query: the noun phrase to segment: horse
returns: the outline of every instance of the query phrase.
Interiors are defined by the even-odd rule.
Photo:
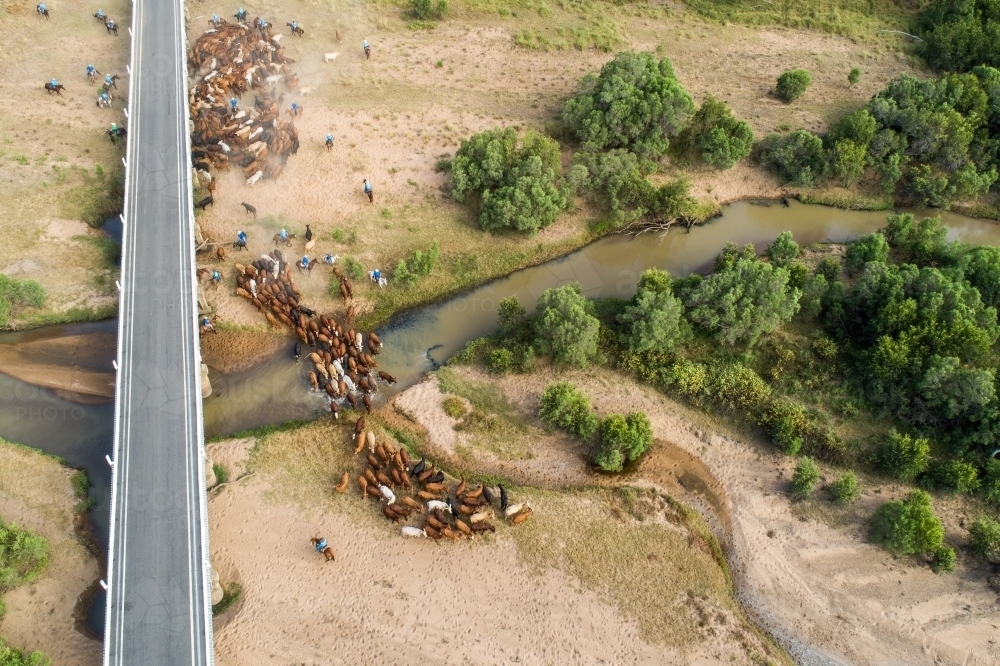
[[[248,250],[246,240],[239,239],[233,243],[233,249],[240,250],[240,251],[244,250]]]
[[[104,23],[107,17],[103,11],[99,9],[99,10],[92,15],[98,22]]]
[[[96,106],[103,108],[108,108],[111,106],[113,98],[109,93],[104,93],[101,95],[99,95],[96,101]]]
[[[117,90],[116,81],[120,78],[119,75],[110,75],[110,83],[104,83],[106,91],[108,86],[112,87]]]
[[[241,205],[245,210],[247,214],[252,214],[254,219],[256,219],[256,213],[257,211],[255,207],[245,202],[242,202]]]
[[[331,546],[327,544],[324,538],[314,536],[310,540],[311,543],[316,550],[324,555],[326,561],[335,561],[335,554]]]
[[[240,24],[246,24],[247,12],[244,8],[239,8],[237,12],[234,16]]]
[[[309,224],[307,224],[306,227],[306,231],[304,235],[305,239],[307,242],[311,241],[313,237],[313,233],[312,232]]]
[[[292,22],[286,24],[290,29],[291,27],[292,34],[300,37],[304,36],[304,30],[300,27]]]
[[[115,21],[108,19],[105,24],[107,30],[109,34],[114,34],[117,38],[118,34],[118,26]]]
[[[113,145],[117,138],[125,139],[127,133],[125,128],[119,127],[105,130],[105,134],[108,135]]]
[[[65,86],[61,84],[57,84],[53,85],[52,82],[46,82],[44,86],[45,90],[50,94],[54,92],[61,97],[61,91],[65,90]]]
[[[194,205],[195,209],[200,209],[204,210],[208,206],[214,205],[214,199],[211,195],[199,201]]]
[[[292,240],[296,239],[296,234],[292,233],[288,234],[287,238],[283,239],[280,233],[274,235],[273,239],[275,243],[276,247],[280,242],[284,242],[288,246],[292,246]]]
[[[91,71],[88,71],[87,75],[90,82],[92,83],[96,81],[96,77],[101,74],[98,70],[95,69]]]

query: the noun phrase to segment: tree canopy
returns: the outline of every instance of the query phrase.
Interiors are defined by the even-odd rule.
[[[557,215],[566,205],[566,198],[555,183],[561,172],[559,145],[553,140],[530,130],[520,137],[514,128],[487,130],[463,141],[451,165],[451,195],[458,203],[469,203],[475,195],[480,201],[479,222],[485,230],[494,232],[510,229],[532,233],[551,224]]]
[[[930,66],[940,71],[964,72],[983,64],[1000,68],[1000,5],[994,0],[934,0],[920,16],[920,25],[923,30],[922,54]]]
[[[647,415],[643,412],[632,412],[626,415],[613,414],[600,423],[600,444],[594,456],[594,461],[603,471],[616,472],[622,471],[624,463],[636,460],[651,447],[653,436],[652,426]]]
[[[579,283],[571,283],[558,288],[546,289],[537,300],[536,343],[542,354],[551,354],[554,362],[586,368],[598,354],[597,346],[600,323],[593,313],[593,305],[582,295]]]
[[[590,399],[568,382],[558,382],[547,387],[540,398],[539,416],[543,422],[551,426],[563,429],[581,439],[588,439],[594,435],[598,428],[599,420],[592,408]]]
[[[944,529],[941,521],[934,513],[930,495],[923,491],[915,490],[910,492],[905,500],[888,502],[878,509],[873,519],[870,535],[873,542],[898,555],[932,554],[943,545]]]
[[[682,151],[690,156],[699,158],[705,162],[719,169],[729,169],[738,161],[748,156],[752,149],[754,138],[752,129],[748,123],[736,118],[727,104],[708,95],[693,117],[690,123],[678,138]]]
[[[694,111],[694,102],[676,78],[670,60],[665,58],[657,62],[651,53],[622,52],[603,66],[599,76],[589,75],[580,82],[580,92],[564,104],[563,123],[581,143],[585,150],[596,151],[614,148],[625,148],[644,158],[657,158],[668,150],[671,139],[683,130]]]
[[[616,320],[628,327],[628,346],[631,351],[639,353],[655,349],[661,351],[670,351],[683,337],[687,329],[683,314],[684,310],[682,302],[673,294],[669,273],[658,269],[648,269],[641,277],[637,294]]]
[[[785,101],[790,103],[802,96],[811,84],[812,81],[810,73],[804,69],[792,69],[781,74],[777,80],[776,93]]]
[[[721,270],[717,261],[717,271],[699,283],[691,293],[686,303],[690,320],[713,333],[720,342],[731,345],[742,342],[752,346],[764,335],[773,331],[790,320],[798,310],[801,291],[788,286],[789,272],[785,269],[757,260],[750,245],[730,263],[722,262]]]

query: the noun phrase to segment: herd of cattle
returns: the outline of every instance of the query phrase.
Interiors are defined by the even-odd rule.
[[[365,430],[365,417],[361,415],[356,422],[353,436],[356,442],[355,455],[362,455],[366,463],[363,473],[356,478],[361,495],[385,502],[381,509],[386,518],[397,523],[415,517],[417,524],[403,525],[401,531],[404,536],[457,540],[485,532],[496,532],[489,520],[495,517],[493,506],[496,498],[503,517],[515,525],[524,522],[533,514],[529,503],[511,504],[507,490],[501,484],[495,491],[483,483],[472,489],[462,478],[457,484],[448,481],[444,472],[422,458],[418,463],[411,464],[406,448],[395,449],[390,442],[377,443],[373,430]],[[350,474],[345,472],[335,489],[343,494],[350,485]]]
[[[189,70],[196,74],[197,82],[190,93],[192,156],[195,168],[204,180],[212,182],[209,168],[228,169],[230,165],[238,165],[250,185],[262,178],[273,179],[279,175],[289,155],[295,154],[299,147],[298,133],[292,122],[281,117],[279,101],[275,95],[276,84],[283,79],[290,90],[297,86],[297,77],[288,65],[295,61],[285,55],[280,42],[281,35],[272,33],[269,24],[257,21],[253,29],[246,24],[222,22],[208,30],[195,42],[188,55]],[[254,106],[240,109],[236,100],[251,89],[256,91]]]

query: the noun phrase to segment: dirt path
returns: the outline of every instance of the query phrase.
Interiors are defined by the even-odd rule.
[[[6,522],[16,523],[46,538],[50,549],[50,564],[35,582],[22,586],[3,596],[7,611],[0,620],[0,633],[12,645],[27,652],[42,651],[58,666],[92,666],[101,663],[101,642],[86,637],[75,629],[74,615],[80,595],[98,579],[99,571],[96,559],[80,542],[75,531],[73,508],[77,501],[69,479],[73,472],[51,458],[28,448],[12,445],[0,439],[0,516]]]

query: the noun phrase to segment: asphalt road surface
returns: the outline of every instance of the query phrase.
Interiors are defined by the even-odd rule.
[[[129,135],[122,264],[114,466],[105,645],[105,665],[210,665],[214,662],[210,602],[211,587],[203,461],[203,445],[190,176],[190,154],[187,129],[183,8],[179,0],[135,0],[129,100]]]

